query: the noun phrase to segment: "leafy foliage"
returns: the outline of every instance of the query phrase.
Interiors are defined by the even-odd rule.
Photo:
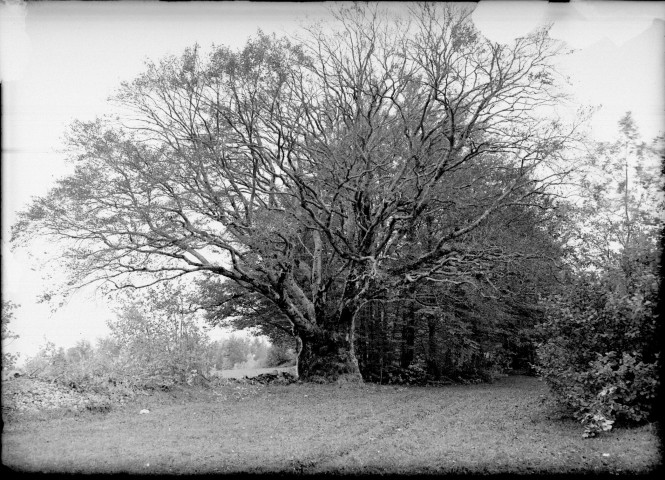
[[[237,335],[233,335],[221,341],[213,342],[209,347],[210,362],[215,369],[263,368],[267,366],[268,360],[272,346],[265,342],[263,338],[256,337],[250,338]]]
[[[650,295],[619,296],[607,291],[607,285],[589,280],[575,285],[566,298],[560,297],[549,302],[546,322],[541,325],[542,338],[546,339],[538,350],[539,365],[538,370],[561,401],[572,408],[575,416],[586,426],[586,435],[592,436],[601,431],[609,429],[614,421],[626,424],[644,422],[652,414],[658,383],[659,356],[654,347],[653,339],[656,327],[656,317],[654,309],[655,291],[651,290]]]
[[[435,283],[415,285],[396,293],[388,305],[379,301],[368,305],[358,317],[357,348],[362,372],[366,379],[387,379],[386,371],[409,370],[411,365],[425,365],[428,381],[490,381],[509,371],[533,372],[531,366],[535,362],[534,327],[542,318],[543,313],[538,296],[556,292],[558,287],[555,275],[562,253],[560,246],[549,234],[547,229],[553,221],[551,211],[545,206],[541,208],[513,206],[496,215],[471,236],[474,242],[492,244],[500,254],[463,283]],[[395,378],[410,378],[410,373],[391,375]]]
[[[202,307],[206,320],[210,325],[231,328],[235,330],[249,330],[258,336],[266,336],[272,345],[278,345],[287,349],[295,347],[295,342],[293,326],[288,319],[274,304],[264,297],[254,292],[249,291],[231,282],[217,281],[213,279],[197,282],[197,291],[198,301]]]
[[[267,367],[277,367],[295,365],[297,360],[296,352],[292,349],[278,344],[272,344],[268,351],[264,366]]]
[[[295,361],[294,351],[271,345],[259,337],[248,338],[234,335],[219,342],[211,342],[194,314],[186,312],[185,303],[182,293],[163,287],[126,298],[127,302],[117,313],[117,318],[109,323],[112,332],[110,337],[99,339],[94,347],[85,340],[66,350],[50,342],[46,343],[36,355],[28,359],[26,369],[29,376],[57,383],[80,392],[105,395],[117,400],[144,390],[168,390],[173,386],[209,381],[215,369],[254,368],[278,366]]]
[[[48,341],[40,349],[37,354],[27,359],[25,365],[26,373],[30,376],[37,375],[41,375],[47,378],[54,379],[58,377],[65,362],[65,352],[62,347],[58,348],[53,342]]]
[[[184,297],[171,286],[162,285],[147,291],[142,291],[128,300],[119,311],[116,319],[109,322],[112,337],[120,348],[119,357],[126,374],[162,385],[185,382],[192,371],[206,372],[210,367],[205,362],[209,339],[196,317],[184,303]]]
[[[5,351],[5,349],[8,343],[19,337],[9,330],[9,324],[14,316],[14,311],[17,307],[13,302],[2,300],[1,325],[1,337],[3,353],[2,354],[2,370],[11,369],[16,363],[18,359],[18,354],[13,354]]]
[[[588,175],[582,179],[581,204],[569,208],[569,269],[563,272],[571,286],[545,300],[545,321],[540,327],[540,345],[538,349],[539,371],[561,402],[572,408],[573,413],[585,426],[585,436],[589,437],[610,429],[614,423],[640,423],[652,417],[654,398],[659,385],[658,376],[660,348],[655,341],[659,317],[656,308],[659,285],[660,237],[665,217],[662,176],[658,169],[665,157],[662,139],[657,139],[650,145],[640,140],[636,126],[629,112],[619,121],[619,135],[614,143],[600,143],[588,160]]]
[[[46,234],[68,243],[61,257],[72,277],[64,289],[97,282],[111,289],[139,287],[183,277],[226,282],[249,293],[238,308],[251,307],[255,296],[264,299],[255,319],[275,330],[284,325],[298,340],[299,374],[335,380],[339,375],[360,379],[359,365],[354,353],[355,319],[368,302],[392,300],[417,284],[457,285],[495,279],[493,270],[516,259],[500,231],[504,218],[492,224],[492,219],[513,208],[550,209],[547,199],[574,169],[569,147],[578,143],[577,120],[568,126],[551,116],[551,108],[563,98],[554,59],[564,51],[544,27],[505,46],[483,39],[471,21],[471,8],[425,2],[404,10],[408,18],[399,18],[380,5],[341,5],[332,12],[336,22],[311,28],[297,41],[259,34],[237,51],[217,46],[206,56],[196,47],[149,64],[135,80],[123,84],[116,97],[123,116],[73,124],[69,137],[75,171],[22,214],[12,231],[14,244]],[[150,315],[133,313],[125,319],[152,331]],[[135,355],[151,350],[137,340]],[[428,352],[429,368],[436,368],[436,354]],[[271,316],[265,305],[280,312]]]

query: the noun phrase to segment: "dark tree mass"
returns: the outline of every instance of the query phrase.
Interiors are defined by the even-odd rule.
[[[75,171],[25,212],[14,228],[14,241],[45,233],[69,241],[63,258],[72,273],[71,287],[100,282],[112,288],[144,286],[185,276],[199,287],[199,302],[214,323],[231,317],[237,326],[259,326],[276,340],[297,344],[299,377],[312,381],[383,379],[420,365],[434,379],[498,366],[524,368],[534,359],[529,329],[542,314],[537,301],[557,284],[553,270],[562,257],[561,237],[553,220],[555,200],[573,169],[578,127],[557,120],[553,108],[563,99],[553,61],[562,51],[544,28],[505,46],[484,39],[470,21],[470,11],[447,4],[410,4],[407,21],[368,5],[342,6],[326,28],[313,27],[299,41],[258,34],[239,52],[217,46],[206,56],[196,47],[149,65],[137,79],[123,85],[115,98],[125,115],[74,125],[69,135]]]

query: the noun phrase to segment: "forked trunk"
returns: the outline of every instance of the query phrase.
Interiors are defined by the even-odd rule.
[[[348,300],[342,304],[338,314],[326,317],[324,308],[323,297],[316,293],[320,287],[314,289],[315,299],[313,311],[316,318],[315,325],[308,324],[294,327],[294,333],[299,337],[298,370],[299,378],[303,381],[310,382],[329,383],[333,382],[344,383],[362,383],[362,377],[354,350],[355,317],[358,312],[357,297],[360,290],[356,281],[347,281],[343,293],[343,298]],[[312,284],[320,285],[320,276],[316,272],[322,266],[316,261],[314,271]],[[314,235],[315,245],[320,243]]]
[[[360,373],[358,362],[354,352],[353,343],[353,336],[351,332],[332,332],[318,328],[317,331],[298,332],[300,347],[298,358],[298,374],[300,379],[307,382],[328,383],[362,383],[362,377]]]

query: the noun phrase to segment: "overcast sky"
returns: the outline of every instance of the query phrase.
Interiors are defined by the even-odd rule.
[[[101,301],[96,301],[86,292],[76,296],[67,306],[52,314],[47,305],[34,302],[43,289],[50,273],[34,261],[34,251],[20,249],[10,252],[7,244],[10,225],[32,196],[45,194],[56,178],[67,172],[60,141],[67,126],[73,119],[90,120],[108,110],[106,100],[122,80],[130,80],[141,71],[145,58],[156,59],[170,53],[176,54],[197,42],[204,47],[214,43],[239,47],[259,28],[266,32],[293,33],[306,17],[327,19],[326,5],[319,3],[310,4],[221,2],[217,3],[109,2],[40,2],[25,4],[12,3],[0,5],[0,75],[2,86],[2,298],[21,305],[10,328],[21,336],[7,350],[33,355],[46,338],[65,348],[84,338],[92,340],[107,333],[105,322],[111,314]],[[543,23],[554,22],[551,34],[579,50],[560,62],[559,69],[570,76],[579,103],[603,106],[592,123],[596,137],[609,140],[621,115],[631,109],[645,138],[651,138],[665,129],[665,67],[665,2],[571,2],[567,4],[530,1],[510,2],[480,1],[472,19],[488,39],[506,43]]]

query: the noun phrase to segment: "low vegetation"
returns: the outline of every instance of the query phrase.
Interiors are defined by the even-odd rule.
[[[16,471],[27,472],[183,474],[188,473],[339,473],[350,474],[419,473],[432,474],[459,473],[644,473],[653,470],[659,462],[658,441],[652,424],[629,430],[618,428],[593,441],[582,439],[576,422],[552,409],[546,386],[534,377],[515,376],[503,378],[494,384],[456,385],[437,387],[408,387],[367,384],[360,386],[317,385],[301,383],[283,385],[235,382],[220,382],[208,388],[186,388],[140,396],[108,413],[72,412],[7,416],[3,438],[3,464]]]
[[[542,335],[547,339],[538,350],[540,361],[539,371],[558,400],[572,410],[574,415],[584,426],[584,436],[594,436],[610,429],[617,422],[624,425],[639,424],[652,417],[659,384],[658,375],[658,351],[652,340],[656,332],[655,308],[657,291],[652,287],[621,296],[611,292],[600,282],[579,282],[566,298],[559,298],[549,306],[549,320],[541,325]],[[652,276],[646,280],[650,284],[657,284]]]
[[[30,378],[88,395],[100,395],[112,400],[129,396],[141,391],[167,390],[177,386],[187,386],[209,382],[214,376],[228,376],[228,372],[255,371],[262,368],[272,371],[277,367],[292,366],[295,362],[294,353],[278,345],[272,345],[257,337],[252,339],[240,336],[232,336],[220,341],[212,341],[189,319],[179,322],[181,330],[169,332],[168,323],[158,317],[149,321],[133,308],[130,316],[122,316],[114,322],[111,336],[98,340],[95,346],[85,340],[66,350],[48,341],[34,356],[28,358],[22,371]]]

